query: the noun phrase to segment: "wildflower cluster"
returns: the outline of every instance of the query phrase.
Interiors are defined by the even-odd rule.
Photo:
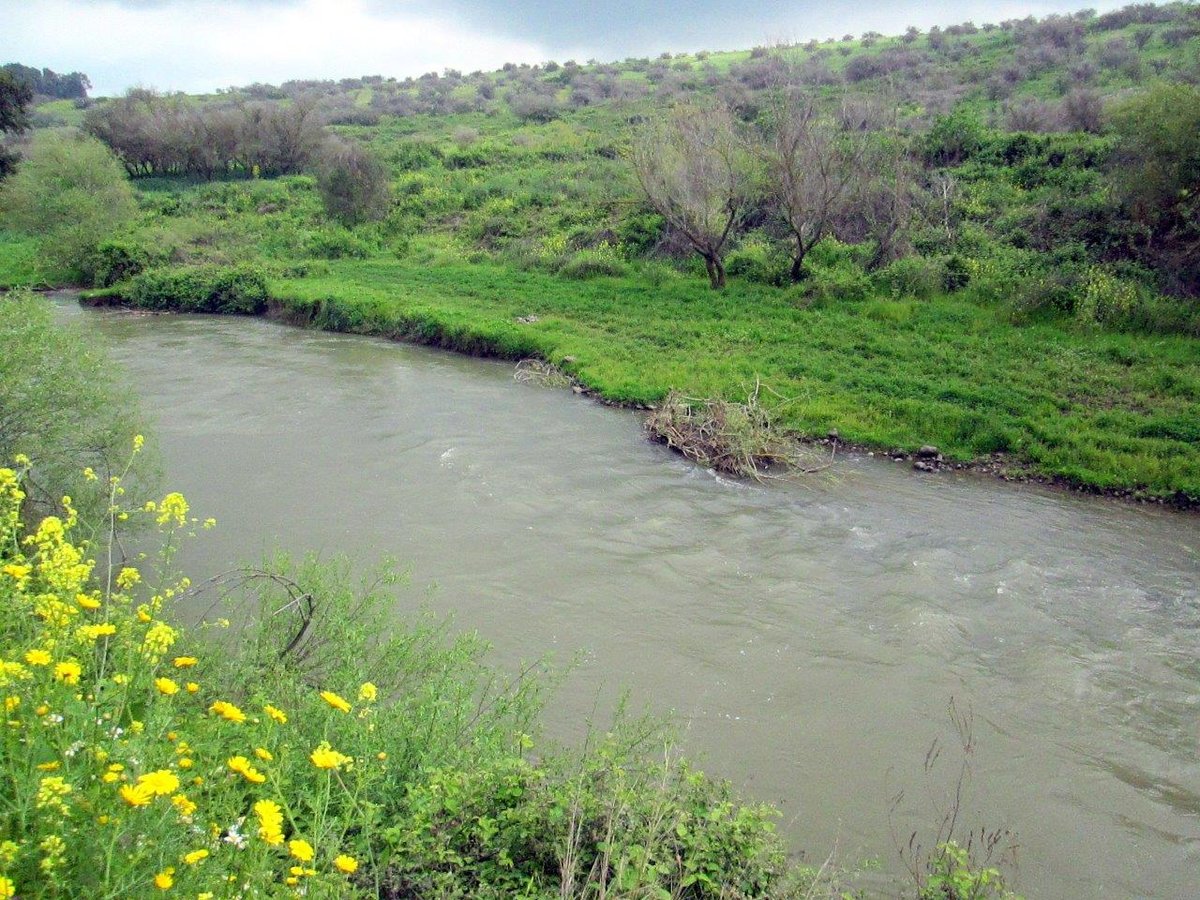
[[[64,515],[46,517],[26,535],[21,519],[23,467],[0,469],[0,693],[4,706],[4,730],[0,734],[0,897],[177,895],[217,897],[276,891],[341,896],[359,889],[359,861],[370,859],[369,809],[362,798],[371,781],[386,777],[386,754],[371,745],[376,687],[368,682],[357,689],[358,708],[336,692],[290,688],[282,697],[218,686],[221,660],[198,650],[181,651],[189,635],[166,619],[171,604],[188,596],[189,581],[169,575],[170,566],[114,566],[110,575],[95,562],[108,556],[74,537],[78,522],[69,497],[62,500]],[[163,536],[161,559],[169,560],[179,538],[196,524],[182,495],[170,494],[140,511]],[[109,514],[114,524],[132,515],[119,508],[120,478],[111,481]]]

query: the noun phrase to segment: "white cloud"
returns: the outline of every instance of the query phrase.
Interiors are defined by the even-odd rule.
[[[197,92],[257,81],[278,83],[292,78],[333,78],[367,74],[406,76],[451,67],[466,70],[497,68],[506,61],[537,61],[548,57],[544,47],[534,42],[479,33],[450,18],[406,10],[384,11],[361,0],[304,0],[291,4],[262,5],[196,0],[166,5],[133,7],[115,2],[83,4],[61,0],[0,0],[0,18],[7,23],[0,50],[5,59],[62,71],[78,70],[90,74],[96,95],[115,94],[136,82],[161,89]]]

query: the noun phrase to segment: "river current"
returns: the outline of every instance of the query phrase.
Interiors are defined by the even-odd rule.
[[[398,618],[429,608],[493,643],[492,661],[505,670],[547,654],[577,667],[553,696],[547,719],[550,734],[570,740],[626,687],[635,705],[675,714],[687,752],[751,798],[777,804],[787,841],[818,864],[832,849],[844,865],[875,857],[885,877],[903,871],[892,837],[931,839],[937,801],[954,785],[956,746],[947,706],[972,711],[975,747],[961,820],[973,828],[1008,826],[1018,835],[1016,888],[1031,898],[1200,897],[1200,521],[1197,517],[954,473],[921,476],[905,465],[859,455],[799,484],[750,485],[717,478],[643,439],[637,416],[574,395],[514,382],[512,366],[377,340],[295,329],[259,320],[87,312],[62,299],[63,315],[103,334],[155,423],[169,485],[219,524],[188,551],[187,568],[198,578],[276,548],[402,560],[412,580],[396,597]],[[922,767],[935,738],[946,749],[929,777]],[[890,797],[905,794],[889,823]]]

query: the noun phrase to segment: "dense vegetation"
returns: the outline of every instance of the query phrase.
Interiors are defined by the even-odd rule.
[[[41,107],[43,124],[74,122],[105,142],[134,177],[140,211],[129,225],[95,232],[89,248],[33,273],[28,240],[13,232],[0,247],[0,274],[8,281],[83,280],[150,307],[257,313],[273,306],[327,327],[409,336],[477,352],[543,356],[610,399],[652,405],[670,392],[737,399],[759,380],[790,400],[775,412],[780,423],[805,434],[910,450],[931,442],[955,460],[996,462],[1012,472],[1187,502],[1200,496],[1200,301],[1200,91],[1200,14],[1192,4],[1176,4],[905,33],[612,63],[509,65],[499,72],[255,85],[206,97],[162,96],[143,90],[92,105],[75,119],[57,106]],[[9,228],[20,226],[23,207],[5,190]],[[721,296],[704,290],[703,275],[728,286]],[[34,166],[42,138],[24,148]]]

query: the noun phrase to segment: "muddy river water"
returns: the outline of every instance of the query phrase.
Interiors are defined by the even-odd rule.
[[[676,715],[687,751],[753,798],[775,803],[788,841],[820,862],[833,847],[844,864],[874,856],[884,873],[902,871],[888,826],[889,796],[907,790],[892,819],[901,838],[934,820],[930,799],[950,787],[952,765],[923,775],[926,750],[939,737],[954,756],[947,704],[973,710],[976,747],[962,819],[973,826],[1009,826],[1020,839],[1016,887],[1029,897],[1200,897],[1200,518],[958,474],[919,475],[904,464],[856,456],[799,485],[754,486],[716,478],[643,439],[635,412],[610,409],[570,393],[515,383],[512,366],[381,341],[293,329],[264,321],[83,311],[61,298],[63,315],[103,333],[154,421],[169,484],[220,525],[189,551],[188,566],[199,577],[276,547],[402,560],[412,583],[396,595],[398,617],[427,607],[479,632],[494,645],[494,664],[509,669],[544,654],[579,663],[550,703],[548,731],[568,739],[626,687],[636,704]]]

